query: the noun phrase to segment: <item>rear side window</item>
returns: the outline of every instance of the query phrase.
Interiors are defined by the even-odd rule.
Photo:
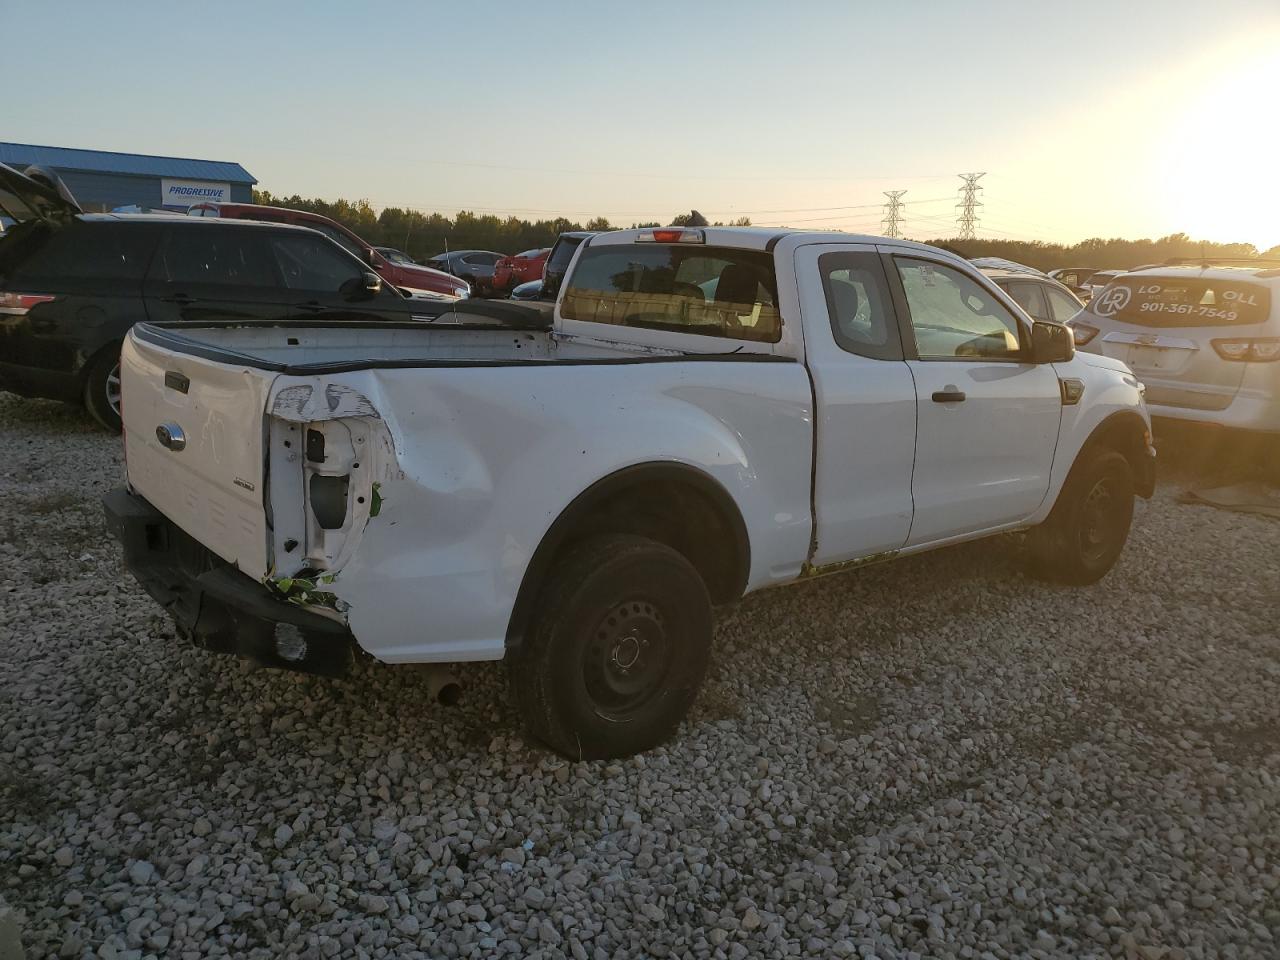
[[[772,256],[765,252],[689,245],[631,244],[588,247],[580,257],[562,297],[562,314],[565,318],[621,326],[665,330],[751,341],[775,342],[780,339],[781,321],[777,305],[776,282]]]
[[[243,287],[269,287],[278,286],[264,246],[256,232],[210,225],[206,228],[193,228],[188,229],[170,229],[151,276],[172,284],[206,284]]]
[[[867,252],[835,252],[821,255],[819,263],[834,338],[843,350],[869,358],[891,360],[903,358],[900,336],[880,256]]]
[[[1042,296],[1042,289],[1040,284],[1024,281],[1011,281],[1001,284],[1020,307],[1030,316],[1034,319],[1043,320],[1049,318],[1046,309]]]
[[[28,229],[13,228],[0,244],[0,278],[11,285],[36,281],[76,280],[117,280],[140,281],[145,273],[159,233],[145,225],[108,222],[76,222],[61,228],[51,228],[43,224],[31,224]]]
[[[1268,287],[1242,280],[1225,280],[1197,277],[1126,276],[1110,283],[1090,304],[1089,311],[1097,315],[1139,325],[1162,327],[1250,324],[1265,322],[1270,312],[1270,292]]]

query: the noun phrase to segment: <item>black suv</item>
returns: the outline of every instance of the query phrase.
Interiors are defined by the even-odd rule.
[[[0,215],[8,225],[0,237],[0,388],[24,395],[82,402],[96,419],[108,428],[119,429],[118,349],[129,328],[137,321],[278,320],[300,319],[389,320],[431,319],[448,309],[451,301],[406,297],[368,270],[367,266],[325,236],[308,228],[248,221],[156,215],[83,214],[71,198],[0,163]]]

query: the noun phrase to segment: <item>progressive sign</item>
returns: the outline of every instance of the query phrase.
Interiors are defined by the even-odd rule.
[[[193,204],[203,202],[230,202],[230,183],[225,183],[161,178],[162,205],[168,207],[187,207]]]

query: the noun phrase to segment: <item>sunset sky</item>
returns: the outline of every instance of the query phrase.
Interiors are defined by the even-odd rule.
[[[879,232],[884,190],[904,188],[909,236],[952,236],[959,172],[986,171],[979,236],[1073,242],[1089,236],[1156,236],[1179,230],[1207,240],[1280,244],[1280,2],[971,3],[661,2],[411,3],[24,4],[1,0],[5,30],[4,70],[8,87],[0,140],[240,161],[272,193],[351,199],[451,213],[461,208],[526,217],[604,215],[623,226],[695,207],[717,220],[747,214],[757,223]]]

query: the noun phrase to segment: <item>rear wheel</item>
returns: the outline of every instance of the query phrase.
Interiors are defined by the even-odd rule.
[[[594,538],[577,545],[558,565],[540,598],[541,613],[512,666],[511,681],[517,700],[531,733],[564,755],[577,759],[595,759],[625,756],[651,748],[670,737],[694,701],[708,663],[713,620],[708,592],[696,569],[678,551],[646,538],[626,534]]]
[[[1051,513],[1044,523],[1030,532],[1030,572],[1041,579],[1077,585],[1091,584],[1101,579],[1115,564],[1127,539],[1133,514],[1134,484],[1131,468],[1123,455],[1109,448],[1097,448],[1083,453],[1073,467]]]
[[[109,431],[116,432],[121,431],[121,384],[118,346],[101,351],[90,363],[86,377],[83,400],[85,408],[98,423]]]

